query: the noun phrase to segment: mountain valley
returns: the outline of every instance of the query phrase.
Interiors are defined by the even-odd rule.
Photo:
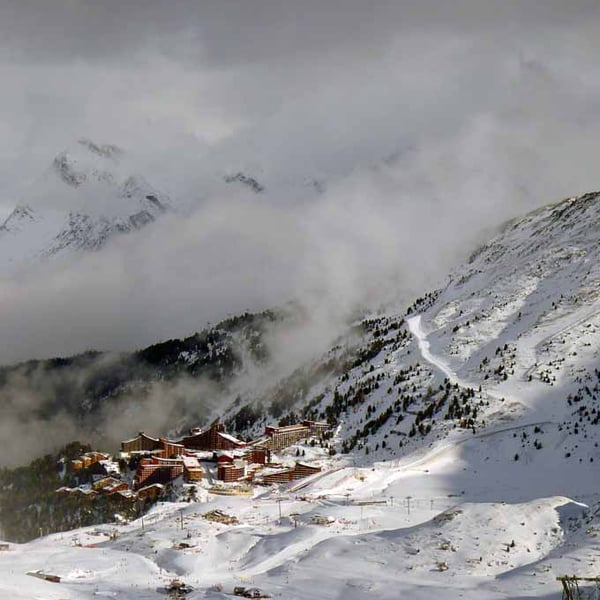
[[[196,418],[221,417],[231,432],[248,439],[258,436],[268,423],[288,424],[300,419],[326,420],[334,433],[325,448],[298,441],[277,457],[283,464],[301,452],[323,472],[296,483],[253,488],[252,497],[214,495],[198,483],[195,501],[159,502],[142,518],[46,536],[23,545],[12,544],[0,560],[0,593],[19,599],[30,593],[49,598],[105,596],[123,598],[159,598],[171,579],[179,577],[194,588],[186,598],[230,598],[235,586],[258,587],[275,598],[432,598],[560,598],[559,575],[596,576],[600,550],[600,194],[592,193],[551,204],[506,224],[502,231],[451,273],[445,285],[418,298],[410,307],[395,307],[357,319],[327,353],[306,363],[293,365],[273,379],[248,376],[270,369],[270,329],[297,317],[274,312],[241,316],[183,341],[171,340],[108,364],[99,379],[104,383],[124,368],[129,374],[93,398],[97,403],[79,414],[84,424],[109,397],[151,380],[174,382],[184,373],[192,388],[202,376],[212,381],[209,395],[220,398]],[[193,424],[188,404],[172,419],[156,424],[175,432]],[[202,517],[212,508],[236,516],[237,524],[213,523]],[[102,361],[104,357],[92,354],[60,363],[66,374],[86,361]],[[59,586],[26,576],[27,570],[60,575]],[[34,365],[49,378],[58,365]],[[81,387],[72,392],[75,413]],[[90,366],[86,363],[74,381]]]

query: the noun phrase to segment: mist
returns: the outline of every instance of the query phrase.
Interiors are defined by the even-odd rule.
[[[51,2],[6,0],[0,17],[0,115],[0,216],[10,213],[28,183],[39,177],[55,155],[82,136],[123,147],[133,169],[171,197],[175,210],[142,230],[116,239],[99,252],[46,261],[0,279],[0,363],[67,355],[90,349],[131,350],[160,340],[188,335],[231,314],[300,302],[310,319],[272,339],[282,372],[326,349],[357,311],[401,310],[418,292],[443,285],[449,272],[509,219],[542,205],[598,188],[596,147],[600,134],[600,16],[597,2],[390,2],[326,1],[190,2],[58,0]],[[256,178],[266,190],[261,194],[223,183],[223,176],[238,171]],[[60,197],[45,198],[49,207],[60,205]]]
[[[179,435],[188,426],[205,421],[218,404],[217,400],[224,396],[215,384],[206,378],[192,379],[184,375],[171,382],[155,381],[136,386],[115,398],[105,398],[98,408],[88,413],[82,405],[89,400],[85,395],[84,382],[102,362],[119,360],[117,356],[108,356],[86,369],[73,369],[67,373],[45,371],[40,365],[34,369],[17,369],[3,379],[0,391],[0,438],[5,448],[0,465],[6,467],[21,466],[44,454],[55,452],[69,442],[77,440],[115,454],[120,448],[120,441],[131,438],[140,430],[152,435]],[[71,394],[79,392],[78,406],[63,396],[67,390]]]

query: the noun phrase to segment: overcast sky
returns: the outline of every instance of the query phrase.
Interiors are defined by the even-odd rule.
[[[598,188],[598,141],[600,137],[600,5],[597,1],[557,0],[500,1],[232,0],[0,0],[0,216],[18,204],[21,186],[38,177],[56,154],[82,136],[124,147],[135,159],[138,171],[174,198],[192,202],[193,209],[84,259],[60,264],[2,282],[0,297],[0,361],[68,353],[92,347],[126,348],[189,333],[230,313],[265,307],[298,297],[319,312],[319,329],[360,303],[372,306],[437,283],[451,267],[504,220],[545,203]],[[211,176],[240,169],[264,182],[269,192],[264,197],[220,195],[206,185]],[[313,180],[323,182],[322,194],[305,184]]]

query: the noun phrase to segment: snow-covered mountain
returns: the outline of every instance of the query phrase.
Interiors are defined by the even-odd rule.
[[[414,448],[416,435],[408,435],[413,425],[429,432],[425,437],[445,437],[458,419],[443,418],[455,415],[479,429],[523,417],[569,421],[577,402],[567,403],[567,396],[595,398],[584,389],[598,387],[600,323],[600,194],[593,193],[548,206],[506,225],[500,235],[474,253],[466,264],[455,270],[444,288],[425,295],[405,312],[392,312],[363,321],[359,326],[369,333],[357,352],[353,345],[339,344],[320,361],[299,371],[285,383],[287,403],[281,408],[306,412],[318,418],[333,418],[339,422],[340,446],[368,448],[379,458],[394,457]],[[468,411],[455,408],[454,397],[462,391],[470,397],[460,399],[461,406],[473,406]],[[280,385],[274,392],[281,401]],[[294,381],[302,381],[296,391]],[[307,390],[306,378],[313,384]]]
[[[293,419],[302,416],[328,420],[334,427],[331,448],[297,444],[276,457],[284,463],[301,451],[324,471],[320,475],[282,489],[255,489],[253,498],[213,495],[204,488],[198,490],[199,503],[160,503],[143,521],[46,537],[0,554],[0,591],[19,599],[29,583],[31,592],[46,597],[52,584],[25,577],[26,570],[56,573],[63,578],[60,588],[73,597],[158,598],[171,577],[179,576],[196,589],[187,598],[227,598],[235,586],[257,586],[276,597],[295,599],[474,598],[488,600],[507,598],[559,600],[562,587],[555,577],[567,574],[588,577],[600,575],[600,196],[594,193],[548,206],[510,223],[450,276],[445,286],[418,299],[408,309],[379,314],[355,324],[351,333],[319,360],[299,368],[267,391],[242,393],[223,415],[231,427],[251,434],[273,418]],[[238,517],[239,525],[215,524],[202,516],[214,507]],[[77,540],[85,548],[73,548],[71,537]],[[249,422],[244,415],[261,415]]]
[[[139,229],[152,222],[171,208],[171,202],[165,194],[157,190],[142,177],[128,171],[123,151],[112,145],[98,145],[87,139],[80,139],[73,147],[58,154],[44,173],[23,190],[18,205],[0,227],[0,272],[14,271],[32,264],[41,259],[69,252],[100,249],[111,237]]]

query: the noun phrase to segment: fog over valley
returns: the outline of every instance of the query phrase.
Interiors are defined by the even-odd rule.
[[[0,598],[175,600],[270,598],[293,600],[501,600],[599,600],[600,581],[600,189],[598,164],[600,132],[600,2],[592,0],[0,0]]]
[[[245,309],[257,310],[296,300],[309,305],[328,344],[357,305],[372,310],[435,285],[502,222],[539,205],[596,188],[594,143],[599,131],[595,4],[591,2],[490,3],[380,2],[286,2],[228,3],[226,9],[211,3],[177,2],[179,11],[158,2],[7,2],[2,6],[0,73],[3,81],[0,159],[0,204],[5,215],[27,201],[58,153],[73,150],[81,137],[123,148],[127,172],[141,176],[170,197],[174,210],[141,231],[110,241],[100,252],[69,255],[3,275],[0,290],[0,361],[7,363],[33,358],[68,355],[88,349],[127,350],[192,332]],[[77,212],[79,198],[65,202],[59,187],[35,195],[44,209]],[[240,173],[255,179],[265,189],[259,194],[243,183],[225,184],[222,178]]]

